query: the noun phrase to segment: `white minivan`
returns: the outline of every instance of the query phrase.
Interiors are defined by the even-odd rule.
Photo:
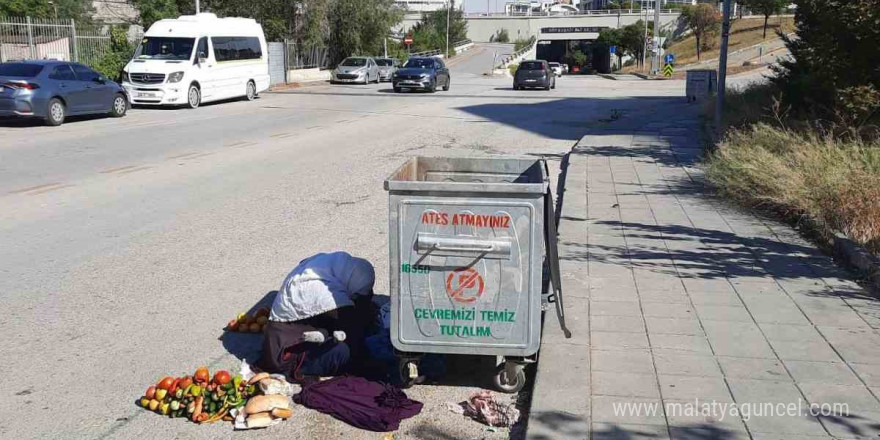
[[[166,19],[155,22],[145,34],[134,55],[123,71],[123,86],[127,92],[131,103],[139,105],[181,105],[196,109],[201,103],[231,98],[242,97],[252,100],[260,92],[268,89],[270,85],[267,46],[262,28],[255,20],[242,18],[219,18],[210,12],[182,17],[175,19]]]

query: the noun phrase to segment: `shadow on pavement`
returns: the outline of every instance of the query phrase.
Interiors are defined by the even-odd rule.
[[[614,110],[637,110],[649,103],[653,105],[674,105],[683,101],[679,97],[635,97],[610,99],[594,98],[566,98],[556,99],[552,96],[543,96],[552,100],[539,102],[515,103],[491,103],[457,107],[457,109],[478,117],[534,133],[550,139],[579,139],[592,130],[603,130],[603,134],[616,132],[617,128],[610,126],[607,122]],[[492,100],[532,100],[543,97],[527,91],[513,95],[492,96]],[[622,134],[632,134],[631,130],[623,129]],[[549,115],[561,115],[556,117],[561,119],[548,119]]]
[[[262,350],[263,338],[262,333],[254,333],[232,332],[223,331],[223,334],[219,337],[225,350],[240,360],[245,359],[251,366],[258,361]],[[269,291],[245,313],[253,314],[259,309],[263,307],[270,308],[278,291]],[[228,319],[233,319],[233,316]]]

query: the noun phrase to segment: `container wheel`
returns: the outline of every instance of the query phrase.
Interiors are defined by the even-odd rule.
[[[409,388],[416,384],[421,382],[418,370],[418,365],[417,361],[411,360],[407,360],[399,362],[399,372],[401,384],[401,388]]]
[[[493,379],[493,383],[496,389],[500,392],[512,394],[520,391],[524,388],[526,381],[526,376],[523,366],[519,365],[513,366],[514,374],[511,374],[511,369],[507,368],[506,363],[501,363],[496,369]]]

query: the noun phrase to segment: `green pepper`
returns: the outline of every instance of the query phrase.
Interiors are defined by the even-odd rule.
[[[238,390],[240,387],[241,383],[243,379],[241,375],[235,375],[232,382],[235,389]]]

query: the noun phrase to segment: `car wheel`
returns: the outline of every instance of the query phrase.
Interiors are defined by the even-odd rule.
[[[61,100],[54,98],[49,101],[47,105],[46,124],[50,126],[60,126],[64,121],[66,113],[66,109],[64,104]]]
[[[201,102],[200,90],[195,84],[191,84],[188,90],[187,98],[187,106],[192,109],[198,108]]]
[[[119,93],[115,95],[112,108],[110,114],[113,117],[122,117],[126,114],[128,107],[128,101],[122,93]]]
[[[256,97],[257,96],[255,83],[253,81],[249,81],[247,84],[246,89],[246,94],[245,96],[248,101],[253,101]]]
[[[555,79],[551,85],[551,88],[554,89],[555,89],[556,85]]]
[[[430,93],[435,93],[436,89],[436,81],[434,81],[428,86],[427,91]]]
[[[452,81],[449,79],[448,79],[447,80],[443,87],[443,91],[449,91],[451,86],[450,82]]]
[[[401,88],[399,87],[393,87],[394,94],[395,93],[399,93],[401,92]]]

